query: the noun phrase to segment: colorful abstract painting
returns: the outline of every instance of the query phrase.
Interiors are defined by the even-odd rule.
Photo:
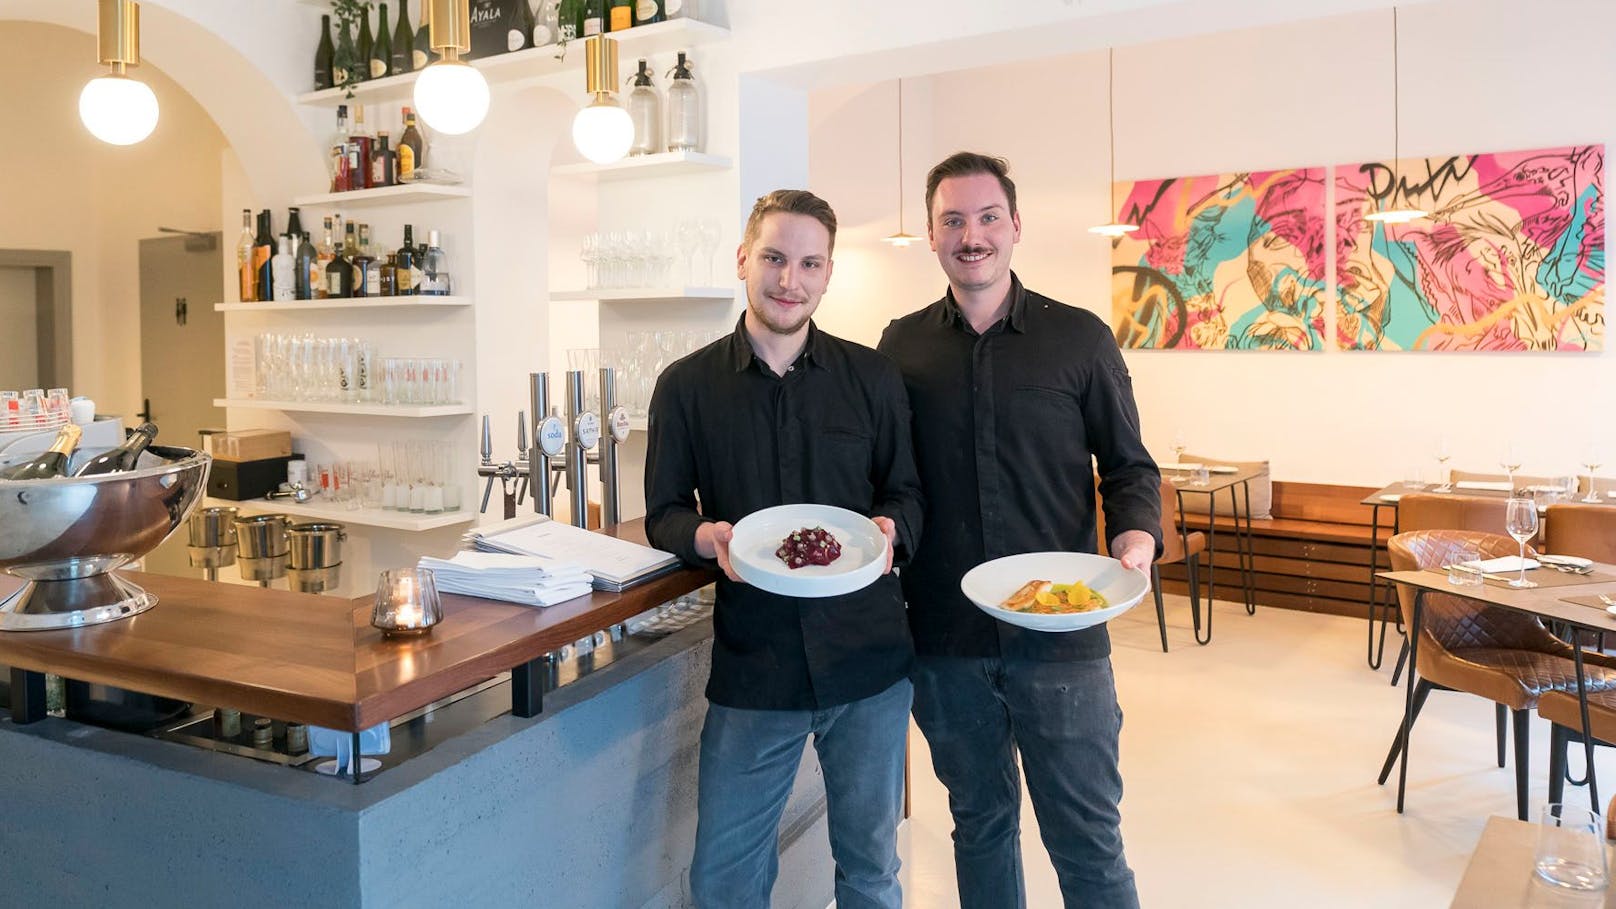
[[[1314,168],[1118,183],[1115,188],[1121,206],[1116,218],[1141,228],[1112,242],[1112,325],[1123,348],[1198,350],[1227,349],[1316,350],[1323,349],[1326,278],[1325,170]]]
[[[1386,161],[1336,167],[1336,226],[1337,340],[1342,349],[1369,350],[1596,351],[1604,346],[1603,146],[1594,145],[1495,154],[1407,159],[1394,166]],[[1366,213],[1391,207],[1424,209],[1430,216],[1404,225],[1365,220]]]

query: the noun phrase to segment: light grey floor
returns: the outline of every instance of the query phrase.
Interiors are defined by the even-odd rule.
[[[1374,781],[1402,711],[1403,689],[1388,686],[1397,637],[1389,641],[1387,666],[1375,673],[1364,662],[1364,621],[1262,608],[1251,618],[1238,605],[1218,603],[1213,642],[1201,648],[1190,637],[1187,600],[1168,598],[1170,653],[1162,654],[1149,603],[1112,623],[1115,668],[1125,716],[1122,746],[1124,837],[1145,907],[1447,907],[1488,815],[1514,816],[1513,769],[1495,766],[1492,704],[1470,695],[1438,692],[1431,696],[1413,738],[1407,815],[1395,812],[1395,774],[1384,789]],[[913,817],[899,835],[907,907],[957,907],[946,794],[931,772],[923,737],[914,729]],[[1030,907],[1059,907],[1061,897],[1029,804],[1024,801],[1022,829]],[[1548,726],[1534,719],[1530,762],[1534,816],[1546,793]],[[1597,761],[1604,799],[1616,789],[1616,749],[1601,748]],[[1568,788],[1568,802],[1587,805],[1586,788]]]

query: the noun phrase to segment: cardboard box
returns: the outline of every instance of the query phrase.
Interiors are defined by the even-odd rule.
[[[289,456],[245,461],[232,461],[215,458],[209,474],[207,494],[214,497],[239,501],[249,499],[261,498],[278,488],[287,478],[287,463],[291,460]]]
[[[216,461],[245,462],[273,458],[284,458],[292,453],[291,435],[288,431],[256,429],[217,433],[210,436],[211,451]]]

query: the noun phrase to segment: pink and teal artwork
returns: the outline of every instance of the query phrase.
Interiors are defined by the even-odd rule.
[[[1121,200],[1117,219],[1141,228],[1112,242],[1112,323],[1120,347],[1187,350],[1321,350],[1325,344],[1326,230],[1325,169],[1310,168],[1117,183],[1115,197]]]
[[[1343,349],[1471,351],[1597,351],[1603,348],[1604,316],[1603,145],[1586,145],[1515,152],[1410,159],[1335,167],[1337,342]],[[1365,214],[1392,207],[1425,209],[1430,215],[1403,225],[1365,220]]]

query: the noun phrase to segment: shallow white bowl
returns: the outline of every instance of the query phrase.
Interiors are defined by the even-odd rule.
[[[1061,632],[1082,629],[1106,622],[1136,605],[1149,591],[1148,579],[1139,572],[1125,569],[1118,560],[1094,554],[1066,552],[1038,552],[1004,557],[981,564],[970,570],[961,580],[961,591],[983,611],[1001,621],[1038,631]],[[1083,613],[1053,614],[1024,613],[1002,608],[998,605],[1029,581],[1041,578],[1060,585],[1081,581],[1104,596],[1111,605],[1103,609]]]
[[[735,523],[730,548],[732,567],[745,582],[764,590],[782,595],[802,597],[829,597],[848,593],[867,587],[884,573],[886,562],[886,537],[870,519],[848,510],[826,505],[794,504],[761,509]],[[840,557],[827,566],[788,567],[774,555],[784,539],[796,530],[823,526],[843,547]]]

